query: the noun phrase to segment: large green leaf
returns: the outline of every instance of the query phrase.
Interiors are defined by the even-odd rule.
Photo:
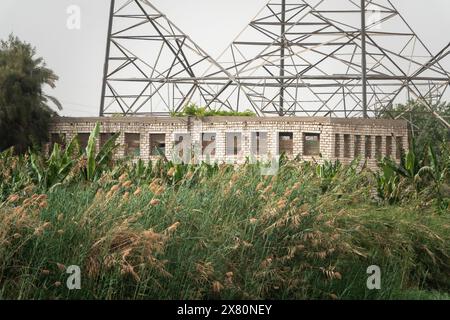
[[[86,177],[88,181],[93,181],[95,176],[96,166],[96,147],[97,139],[99,135],[100,131],[100,124],[96,123],[94,130],[91,132],[86,149],[87,165],[86,171],[87,173],[87,177]]]
[[[101,148],[99,152],[95,158],[95,173],[90,181],[97,179],[110,163],[113,159],[114,151],[120,146],[116,142],[121,133],[116,133],[106,141],[106,142]]]
[[[37,155],[33,153],[30,155],[30,159],[31,167],[33,171],[36,175],[38,184],[42,184],[43,176],[44,175],[43,171],[38,162]]]
[[[407,171],[409,175],[409,177],[413,178],[415,175],[416,159],[415,154],[413,150],[409,150],[406,156],[405,168]]]

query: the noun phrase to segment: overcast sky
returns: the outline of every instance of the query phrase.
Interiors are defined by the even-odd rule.
[[[64,115],[77,116],[97,115],[100,98],[110,0],[0,0],[0,39],[5,39],[11,32],[37,47],[39,57],[44,57],[49,67],[60,76],[57,89],[48,92],[58,98],[64,105]],[[264,5],[268,0],[150,0],[153,4],[212,56],[217,57]],[[434,54],[450,42],[450,0],[391,0],[416,32],[425,42]],[[81,30],[71,30],[67,29],[68,9],[72,4],[81,7]],[[444,65],[450,70],[450,64]]]

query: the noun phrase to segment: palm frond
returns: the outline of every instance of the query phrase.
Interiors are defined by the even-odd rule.
[[[63,110],[63,106],[62,105],[56,97],[55,99],[55,97],[44,94],[43,93],[43,97],[48,100],[49,100],[56,106],[59,111],[62,111]]]

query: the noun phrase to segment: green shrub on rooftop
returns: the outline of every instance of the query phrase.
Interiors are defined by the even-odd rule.
[[[206,107],[201,107],[193,103],[191,103],[184,108],[182,112],[175,112],[171,113],[171,116],[176,117],[181,117],[192,116],[200,118],[204,117],[219,116],[238,116],[247,117],[256,116],[256,114],[250,110],[247,110],[242,112],[234,111],[216,110],[210,109]]]

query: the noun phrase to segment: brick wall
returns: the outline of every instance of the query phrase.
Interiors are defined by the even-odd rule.
[[[320,162],[324,159],[333,160],[339,160],[344,163],[350,163],[355,157],[356,136],[361,136],[359,152],[362,156],[361,163],[367,160],[370,167],[375,168],[377,163],[377,151],[381,151],[383,157],[389,150],[394,158],[397,153],[397,142],[401,140],[405,149],[408,145],[408,131],[406,121],[380,120],[322,118],[318,117],[311,118],[295,117],[290,118],[272,117],[263,118],[251,117],[212,117],[200,119],[192,118],[128,118],[59,118],[52,123],[50,133],[53,138],[57,134],[63,134],[69,142],[78,133],[88,133],[92,131],[96,122],[101,123],[101,133],[121,133],[118,142],[121,146],[116,155],[118,157],[124,157],[125,133],[134,133],[140,135],[140,158],[146,161],[155,158],[151,155],[150,144],[150,134],[165,134],[166,144],[166,156],[171,158],[176,134],[190,134],[193,149],[201,151],[203,133],[215,133],[215,155],[208,158],[220,162],[241,163],[252,154],[251,135],[257,132],[267,132],[267,151],[269,156],[279,155],[279,133],[284,132],[293,133],[293,157],[298,157],[303,160],[310,161],[314,160]],[[226,155],[226,136],[228,132],[241,133],[241,151],[239,155]],[[304,156],[304,144],[313,142],[305,140],[308,134],[320,134],[320,155]],[[365,160],[366,136],[371,142],[371,158]],[[201,154],[197,160],[201,161],[206,160],[207,156]],[[386,145],[387,139],[391,141],[390,147]],[[265,157],[253,155],[256,159]]]

